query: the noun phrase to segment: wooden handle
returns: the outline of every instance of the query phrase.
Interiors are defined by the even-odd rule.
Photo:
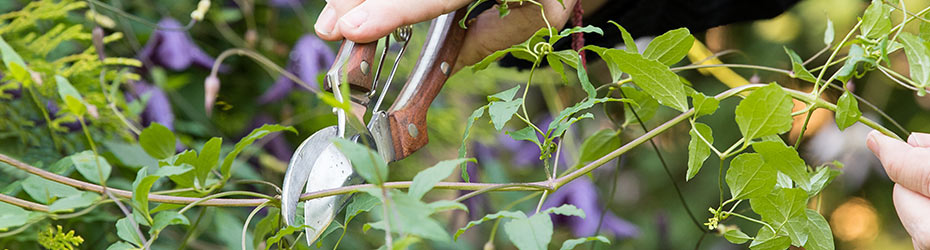
[[[374,75],[373,71],[375,54],[377,46],[377,42],[361,44],[357,44],[351,41],[344,40],[336,57],[337,58],[329,72],[335,71],[335,74],[327,74],[327,78],[335,76],[336,77],[346,76],[346,81],[337,81],[340,82],[348,82],[352,90],[366,93],[371,92]],[[323,88],[328,91],[332,88],[326,83]],[[326,82],[330,82],[328,78]]]
[[[397,99],[388,112],[388,118],[394,146],[395,160],[405,158],[428,143],[426,120],[427,110],[432,102],[438,94],[451,73],[462,45],[466,32],[457,24],[464,16],[466,12],[463,8],[454,12],[437,17],[432,23],[421,53],[412,73]]]

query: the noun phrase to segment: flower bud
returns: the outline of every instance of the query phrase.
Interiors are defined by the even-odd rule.
[[[202,21],[211,4],[210,0],[201,0],[198,4],[197,9],[191,13],[191,18],[197,21]]]
[[[210,115],[212,112],[212,108],[217,97],[220,89],[220,82],[217,76],[212,74],[206,78],[204,83],[205,99],[204,97],[205,105],[206,114]]]

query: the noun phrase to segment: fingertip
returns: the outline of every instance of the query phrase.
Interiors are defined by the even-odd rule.
[[[915,147],[930,147],[930,134],[922,133],[915,132],[910,135],[908,139],[908,144]]]
[[[876,130],[872,130],[872,131],[868,133],[866,142],[868,147],[877,157],[881,157],[880,152],[881,146],[880,148],[879,142],[880,138],[884,136],[881,133]]]

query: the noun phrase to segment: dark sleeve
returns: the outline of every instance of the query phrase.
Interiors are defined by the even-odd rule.
[[[585,44],[590,44],[606,47],[613,47],[621,43],[621,36],[618,30],[607,22],[612,20],[620,24],[631,33],[632,37],[653,36],[659,35],[669,30],[686,27],[693,33],[701,32],[714,27],[739,22],[773,18],[791,7],[800,0],[626,0],[610,0],[592,14],[586,16],[583,21],[584,25],[592,25],[600,27],[604,32],[603,36],[595,34],[585,34]],[[515,66],[519,68],[527,68],[531,66],[529,62],[525,62],[508,55],[499,63],[503,66]],[[555,49],[561,50],[570,48],[570,39],[566,38],[555,44]]]

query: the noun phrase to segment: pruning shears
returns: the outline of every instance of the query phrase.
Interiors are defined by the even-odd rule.
[[[332,90],[337,100],[343,102],[340,84],[349,83],[352,114],[347,114],[343,109],[336,109],[337,124],[317,131],[300,144],[290,161],[284,177],[281,209],[284,220],[290,226],[297,226],[295,216],[302,188],[306,193],[362,183],[362,179],[355,174],[350,162],[336,147],[332,142],[334,138],[345,138],[367,145],[377,151],[386,162],[397,161],[410,155],[428,143],[426,118],[427,110],[451,73],[466,33],[457,23],[467,12],[463,9],[436,17],[432,22],[420,55],[411,74],[391,107],[386,110],[379,110],[392,80],[401,56],[405,51],[413,32],[410,26],[401,27],[383,39],[385,43],[377,69],[372,72],[378,41],[360,44],[347,40],[343,41],[332,67],[325,75],[326,88]],[[304,203],[304,220],[306,239],[310,245],[322,234],[348,200],[348,194],[308,200]],[[382,88],[377,100],[373,100],[391,36],[403,45],[395,61],[389,76]],[[348,125],[348,115],[362,117],[370,109],[371,117],[367,122],[366,131],[357,131]]]

